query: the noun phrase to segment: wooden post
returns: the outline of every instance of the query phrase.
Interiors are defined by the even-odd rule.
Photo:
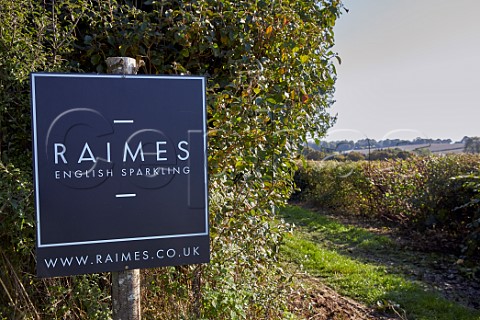
[[[113,318],[115,320],[141,320],[141,306],[140,283],[140,269],[127,270],[124,271],[116,272],[112,272],[112,296]],[[116,74],[136,74],[138,69],[135,59],[126,57],[108,57],[106,61],[108,69],[107,73]]]
[[[112,273],[112,296],[113,318],[115,320],[140,320],[141,318],[140,280],[140,269],[134,269],[132,270],[128,270]]]

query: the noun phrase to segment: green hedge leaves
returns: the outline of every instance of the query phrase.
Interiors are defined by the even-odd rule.
[[[479,221],[480,216],[479,195],[479,175],[480,159],[479,155],[460,154],[456,155],[421,157],[415,157],[404,160],[346,162],[342,163],[333,161],[323,162],[311,162],[299,169],[296,178],[297,184],[301,190],[296,195],[297,199],[312,201],[321,207],[348,212],[352,214],[362,214],[386,220],[425,232],[438,233],[438,249],[454,248],[459,255],[467,255],[473,257],[480,252]],[[443,237],[445,241],[440,241]]]
[[[207,76],[209,171],[212,263],[207,265],[144,271],[144,311],[148,318],[191,318],[228,319],[281,317],[285,308],[282,297],[288,278],[276,263],[278,247],[286,225],[273,223],[276,207],[285,204],[292,191],[297,147],[310,136],[322,136],[335,120],[327,111],[332,102],[335,79],[333,28],[342,6],[339,0],[235,1],[220,0],[178,1],[92,1],[62,1],[0,0],[0,131],[1,189],[0,236],[1,258],[0,318],[34,318],[38,316],[51,319],[104,319],[109,309],[109,278],[105,275],[39,280],[34,278],[34,223],[31,163],[29,73],[35,71],[102,73],[106,71],[105,58],[112,56],[129,56],[145,62],[139,73],[154,74],[193,74]]]

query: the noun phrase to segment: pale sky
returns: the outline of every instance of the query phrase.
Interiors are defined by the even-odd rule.
[[[335,26],[336,51],[342,59],[342,64],[337,66],[338,75],[333,113],[338,113],[338,122],[329,132],[328,140],[372,138],[378,140],[389,138],[413,139],[417,137],[436,138],[450,138],[456,142],[464,136],[480,136],[480,0],[343,0],[350,13],[343,13]]]

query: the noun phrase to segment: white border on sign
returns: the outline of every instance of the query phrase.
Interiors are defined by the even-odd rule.
[[[31,73],[32,115],[32,122],[34,165],[35,189],[36,220],[37,234],[37,247],[42,248],[72,246],[111,243],[134,241],[152,240],[204,236],[209,235],[208,212],[208,174],[207,157],[206,104],[206,98],[205,94],[206,90],[205,77],[191,76],[168,76],[146,75],[122,75],[78,74],[46,73]],[[98,240],[48,244],[43,244],[41,240],[40,205],[40,192],[38,184],[39,179],[38,172],[38,153],[37,128],[36,89],[35,81],[36,77],[45,77],[102,78],[124,78],[147,79],[161,79],[184,80],[201,80],[202,85],[203,105],[203,132],[204,152],[203,156],[204,160],[205,209],[205,232],[199,233],[175,234],[171,235],[151,236],[127,238]],[[119,123],[132,123],[132,120],[115,120]]]

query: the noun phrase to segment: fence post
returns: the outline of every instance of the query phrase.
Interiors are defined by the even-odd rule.
[[[141,318],[140,269],[134,269],[117,272],[112,272],[112,297],[113,319],[116,320],[140,320]],[[136,64],[136,60],[128,57],[110,57],[106,59],[108,69],[107,72],[111,74],[136,74],[138,66]]]

